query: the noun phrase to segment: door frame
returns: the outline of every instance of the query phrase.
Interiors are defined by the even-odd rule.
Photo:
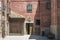
[[[25,23],[27,24],[25,25],[29,24],[31,26],[30,24],[32,24],[33,25],[32,28],[32,35],[33,33],[33,26],[34,26],[33,23]],[[30,27],[29,26],[29,31],[30,31]],[[27,34],[29,35],[30,33],[29,34],[27,33],[25,34]],[[26,29],[26,33],[27,31]]]

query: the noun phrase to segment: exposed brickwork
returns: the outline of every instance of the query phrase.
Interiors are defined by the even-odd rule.
[[[48,24],[50,23],[50,10],[46,9],[46,2],[47,2],[47,0],[40,0],[40,10],[39,10],[39,7],[38,7],[38,2],[11,2],[11,9],[12,9],[12,11],[13,11],[20,14],[20,15],[23,15],[27,19],[30,14],[31,19],[34,20],[35,16],[36,16],[36,19],[39,19],[40,18],[41,21],[41,24],[43,24],[44,27],[46,25],[46,22]],[[33,7],[32,9],[32,13],[27,13],[27,5],[28,3],[31,3]],[[40,11],[40,13],[36,11]],[[36,13],[37,12],[37,13]]]
[[[60,25],[60,0],[57,0],[57,19],[58,23],[57,21],[58,25]]]
[[[34,21],[34,18],[36,11],[35,9],[37,8],[37,2],[11,2],[11,7],[12,11],[14,11],[20,14],[21,15],[23,15],[26,19],[30,16],[32,21],[33,19]],[[33,5],[32,13],[27,13],[27,4],[30,3]],[[36,6],[35,7],[35,5],[36,5]]]
[[[47,0],[40,0],[40,4],[38,4],[38,1],[34,2],[22,2],[18,0],[12,0],[11,3],[10,7],[11,5],[11,10],[17,13],[19,13],[19,14],[24,16],[26,20],[27,20],[30,15],[31,20],[33,20],[33,21],[37,19],[40,19],[41,22],[40,27],[49,27],[50,26],[51,18],[51,14],[50,9],[49,11],[46,7],[46,4]],[[28,4],[31,3],[32,5],[32,13],[27,13],[27,4]],[[24,0],[22,1],[27,1],[25,0]],[[35,27],[37,27],[36,24]],[[39,31],[38,28],[37,31]],[[32,0],[30,0],[30,1],[31,1]],[[18,1],[20,2],[17,2]],[[39,7],[39,5],[40,5],[40,6]],[[40,9],[39,10],[39,8],[40,8]]]
[[[56,12],[57,16],[57,40],[60,40],[60,0],[57,0],[57,14]]]
[[[40,13],[41,21],[41,25],[45,27],[49,27],[50,23],[51,19],[50,21],[51,15],[51,14],[50,10],[48,10],[46,5],[47,1],[48,0],[41,0],[40,3]]]

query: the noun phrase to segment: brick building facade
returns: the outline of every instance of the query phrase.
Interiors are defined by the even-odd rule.
[[[6,12],[5,12],[6,14],[5,14],[5,19],[7,20],[5,21],[5,31],[4,32],[5,32],[5,35],[10,35],[11,33],[14,34],[15,33],[17,34],[18,33],[19,35],[22,35],[22,34],[25,35],[25,34],[32,34],[32,33],[36,35],[40,35],[42,30],[45,29],[46,34],[49,30],[51,33],[55,34],[56,39],[59,39],[60,35],[59,34],[60,33],[59,31],[59,24],[60,22],[59,22],[59,3],[60,1],[59,0],[9,0],[7,4],[7,1],[5,2],[6,4],[5,4],[7,6]],[[10,15],[8,16],[8,19],[7,19],[7,15]],[[20,30],[19,30],[20,27]],[[32,32],[31,32],[32,29]],[[8,25],[8,26],[7,26]],[[32,26],[32,27],[31,26]],[[30,30],[29,29],[30,29]],[[57,29],[58,29],[58,30]],[[28,30],[29,30],[29,31]]]
[[[44,0],[41,0],[38,2],[38,0],[36,0],[34,1],[34,0],[29,0],[29,1],[28,0],[11,0],[11,2],[10,2],[11,4],[10,3],[11,11],[15,12],[25,17],[25,21],[27,24],[28,20],[30,17],[31,23],[33,23],[34,24],[34,27],[33,27],[35,33],[38,34],[38,33],[41,34],[39,33],[42,30],[42,28],[45,28],[46,27],[46,28],[49,28],[51,23],[50,22],[51,22],[51,18],[50,18],[51,17],[51,12],[50,9],[47,8],[47,4],[49,1],[46,0],[44,1]],[[32,5],[32,11],[31,12],[28,12],[27,7],[30,4]],[[36,20],[40,20],[40,25],[36,25]],[[49,24],[47,25],[47,24]],[[40,28],[40,27],[42,27]],[[40,30],[40,31],[39,30]]]

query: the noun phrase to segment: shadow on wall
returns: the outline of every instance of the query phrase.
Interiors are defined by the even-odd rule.
[[[39,0],[38,3],[35,16],[34,19],[34,20],[35,25],[34,23],[35,27],[36,30],[34,32],[35,35],[39,35],[40,33],[40,22],[38,24],[37,20],[40,21],[40,2]]]
[[[28,38],[30,39],[37,40],[49,40],[46,36],[42,36],[44,37],[40,36],[40,32],[41,34],[40,30],[41,30],[40,27],[44,27],[49,28],[50,27],[51,23],[51,11],[45,8],[46,7],[44,3],[43,6],[44,4],[44,10],[42,6],[41,8],[41,4],[39,0],[38,3],[36,13],[34,19],[35,25],[35,29],[34,34],[36,35],[32,35]],[[36,20],[40,20],[40,25],[36,25]],[[42,12],[42,10],[43,10],[43,11]],[[43,16],[42,17],[42,15],[43,15]],[[50,30],[51,29],[49,29],[49,30]],[[51,38],[51,40],[52,40],[52,39]]]
[[[47,28],[48,27],[49,28],[51,24],[51,11],[46,8],[47,7],[46,4],[48,2],[43,3],[39,3],[42,1],[38,0],[38,3],[36,13],[34,19],[35,24],[34,25],[35,25],[35,29],[34,34],[40,35],[40,29],[41,31],[40,27],[46,27]],[[36,22],[37,24],[37,20],[41,21],[40,22],[40,23],[38,21],[38,24],[39,24],[41,25],[37,25]],[[43,5],[43,6],[42,7],[42,5]]]

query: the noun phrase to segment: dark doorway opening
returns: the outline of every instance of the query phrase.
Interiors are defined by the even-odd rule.
[[[26,28],[27,34],[32,34],[33,32],[33,23],[26,23]]]

